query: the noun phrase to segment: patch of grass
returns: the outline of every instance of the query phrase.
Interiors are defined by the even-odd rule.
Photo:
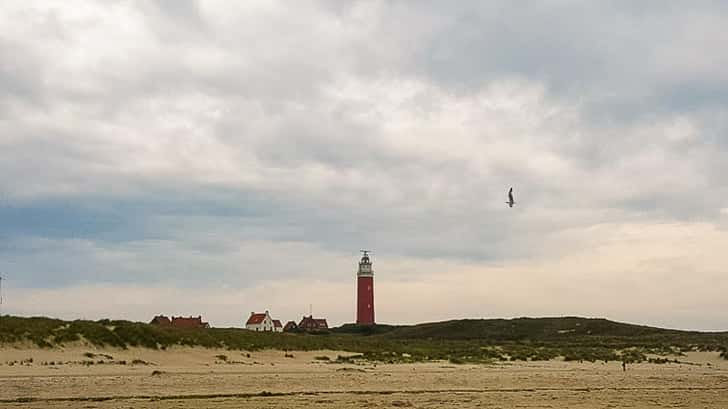
[[[621,351],[620,355],[621,361],[628,363],[637,363],[642,362],[648,360],[644,353],[640,350],[636,348],[632,348]]]
[[[291,334],[264,333],[232,328],[186,329],[162,327],[136,322],[109,320],[89,321],[85,320],[65,321],[41,317],[26,318],[2,316],[0,320],[0,344],[30,341],[41,347],[59,346],[83,340],[95,346],[126,348],[135,346],[163,350],[173,346],[196,346],[241,351],[242,356],[251,357],[249,351],[268,349],[287,351],[337,350],[360,354],[355,358],[337,357],[336,362],[346,362],[360,359],[376,362],[406,363],[439,360],[459,359],[469,363],[481,363],[506,360],[525,361],[549,360],[561,356],[570,361],[619,361],[638,362],[646,360],[645,354],[676,355],[689,351],[720,351],[722,357],[728,360],[728,333],[710,333],[668,330],[613,322],[601,319],[589,319],[574,317],[552,318],[521,318],[509,320],[461,320],[406,326],[377,325],[373,326],[346,325],[318,335],[305,333]],[[86,358],[113,360],[111,356],[89,352]]]
[[[659,364],[676,363],[680,363],[677,359],[659,358],[648,358],[647,362],[655,364]]]
[[[620,359],[620,357],[613,349],[604,347],[574,347],[570,348],[565,348],[561,350],[565,361],[579,361],[581,362],[585,361],[589,362],[604,361],[616,361]]]
[[[367,336],[372,335],[378,335],[387,333],[403,327],[400,326],[386,325],[381,324],[371,325],[346,324],[336,328],[332,328],[328,330],[331,332],[337,334],[344,334],[363,335]]]

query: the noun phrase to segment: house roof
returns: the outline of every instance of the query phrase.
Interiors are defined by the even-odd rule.
[[[171,324],[176,327],[193,328],[199,327],[203,327],[207,325],[207,323],[203,322],[200,315],[197,317],[172,317]]]
[[[250,317],[246,323],[246,325],[257,324],[258,324],[262,323],[266,316],[266,314],[264,313],[252,313]]]
[[[281,321],[279,320],[272,320],[273,322],[274,327],[282,327]]]
[[[307,327],[307,326],[319,328],[326,328],[328,327],[326,319],[316,319],[311,316],[306,317],[305,315],[299,324],[299,327]]]

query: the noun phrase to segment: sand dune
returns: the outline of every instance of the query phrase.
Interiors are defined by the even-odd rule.
[[[625,373],[619,363],[529,362],[508,362],[489,365],[452,365],[444,362],[392,365],[366,363],[359,365],[330,363],[316,357],[351,354],[337,351],[290,352],[276,351],[233,351],[198,348],[175,348],[165,351],[142,349],[99,349],[78,345],[68,348],[44,350],[28,347],[0,348],[0,405],[4,407],[82,408],[179,408],[352,407],[411,407],[560,408],[657,407],[728,408],[728,362],[719,358],[717,353],[692,353],[678,358],[681,363],[629,365]]]

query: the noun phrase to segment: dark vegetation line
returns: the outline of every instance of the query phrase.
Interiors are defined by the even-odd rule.
[[[234,393],[199,394],[167,395],[121,395],[86,397],[51,397],[47,398],[33,397],[23,397],[8,399],[0,399],[0,403],[26,403],[49,402],[99,402],[117,400],[193,400],[228,398],[245,399],[260,397],[312,396],[321,395],[351,394],[358,395],[427,394],[454,393],[491,393],[578,392],[623,391],[643,391],[650,392],[673,391],[728,391],[728,387],[706,387],[695,386],[691,387],[586,387],[564,388],[543,387],[529,388],[492,388],[478,389],[470,388],[429,390],[425,389],[397,390],[337,390],[282,392]]]
[[[405,326],[378,325],[370,327],[362,327],[349,324],[323,332],[311,333],[264,333],[235,328],[187,329],[162,327],[136,322],[113,320],[88,321],[84,320],[66,321],[42,317],[27,318],[2,315],[0,319],[0,343],[32,342],[40,347],[49,348],[83,340],[99,347],[166,349],[173,346],[195,346],[243,351],[252,351],[264,349],[309,351],[326,349],[352,352],[359,355],[339,357],[339,362],[362,360],[398,363],[445,360],[455,363],[483,363],[507,360],[548,360],[563,356],[564,360],[641,362],[647,359],[646,354],[671,355],[678,356],[688,351],[718,351],[728,360],[728,332],[705,332],[672,330],[614,322],[604,319],[591,319],[574,317],[471,320],[460,320]]]

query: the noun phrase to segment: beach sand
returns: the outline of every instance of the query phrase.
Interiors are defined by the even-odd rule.
[[[323,356],[353,355],[345,352],[328,351],[298,352],[268,351],[234,351],[199,348],[175,348],[165,351],[132,348],[127,350],[105,349],[78,345],[61,349],[40,349],[27,346],[0,347],[0,407],[47,408],[375,408],[383,407],[452,408],[728,408],[728,361],[719,358],[717,353],[697,352],[676,358],[683,363],[628,365],[625,373],[618,362],[601,363],[551,361],[547,362],[507,362],[485,365],[454,365],[444,362],[409,364],[338,364],[315,358]]]

